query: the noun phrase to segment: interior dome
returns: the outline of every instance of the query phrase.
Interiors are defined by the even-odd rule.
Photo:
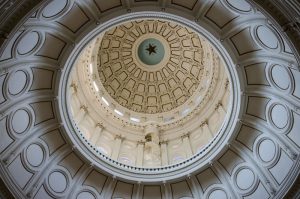
[[[69,85],[70,89],[69,102],[75,125],[80,129],[78,133],[84,137],[85,143],[90,144],[97,153],[102,153],[112,159],[128,165],[142,167],[158,167],[172,165],[188,159],[202,151],[214,140],[225,120],[230,102],[230,86],[228,74],[224,61],[207,38],[188,27],[177,22],[154,17],[126,22],[108,28],[100,33],[83,49],[74,66]],[[159,62],[153,66],[151,61]]]
[[[101,85],[111,98],[119,104],[132,111],[141,113],[152,114],[166,112],[175,109],[184,104],[197,103],[188,99],[200,95],[200,89],[204,89],[206,82],[204,81],[209,81],[209,71],[213,69],[218,63],[213,63],[218,61],[219,57],[209,42],[194,31],[180,24],[163,20],[151,20],[147,19],[125,23],[106,31],[101,39],[99,46],[97,64]],[[148,51],[151,47],[153,48],[153,52]]]
[[[0,6],[0,198],[41,199],[66,198],[87,199],[109,198],[135,199],[227,199],[231,198],[256,199],[278,199],[287,198],[298,199],[300,195],[300,74],[299,70],[300,56],[300,31],[299,27],[300,5],[298,0],[150,0],[1,0]],[[99,56],[103,39],[105,35],[129,23],[133,23],[137,29],[142,21],[155,21],[175,28],[180,26],[201,39],[202,52],[209,52],[217,59],[212,59],[204,53],[201,59],[215,62],[203,65],[203,71],[199,85],[193,83],[195,90],[180,103],[176,104],[176,99],[170,99],[175,106],[163,110],[163,102],[154,109],[149,109],[141,102],[141,109],[132,108],[130,98],[124,98],[129,102],[121,102],[122,91],[113,95],[102,77]],[[140,36],[131,49],[131,57],[136,59],[137,68],[150,74],[164,69],[166,58],[174,56],[164,41],[169,36],[150,35]],[[114,55],[125,49],[112,47],[106,69],[113,71]],[[151,62],[144,57],[162,50],[163,45],[164,55]],[[182,78],[193,77],[192,70],[188,69]],[[120,76],[115,76],[122,84],[122,88],[127,86]],[[136,81],[139,77],[132,73],[130,78]],[[180,64],[178,70],[183,71],[185,64]],[[128,91],[139,94],[134,88]],[[178,81],[180,85],[185,86],[184,81]],[[205,89],[196,90],[205,84]],[[137,54],[140,46],[143,52]],[[180,51],[180,56],[184,57],[184,52]],[[194,65],[200,61],[193,60]],[[225,119],[218,118],[223,114]],[[206,68],[209,72],[206,78]],[[112,79],[107,80],[113,84]]]

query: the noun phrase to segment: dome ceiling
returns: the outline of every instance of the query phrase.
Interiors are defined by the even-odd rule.
[[[161,199],[170,198],[204,198],[209,199],[242,198],[253,199],[284,198],[292,187],[299,174],[300,137],[299,132],[300,117],[299,66],[299,49],[297,41],[300,31],[295,19],[299,14],[299,3],[295,0],[274,2],[270,0],[263,1],[209,0],[136,1],[110,0],[65,0],[39,1],[34,9],[29,11],[36,0],[14,2],[4,1],[0,3],[1,12],[0,35],[1,48],[0,65],[1,70],[0,77],[0,128],[0,174],[4,183],[16,198],[52,199],[57,198],[125,198]],[[133,16],[148,18],[151,13],[159,17],[166,16],[178,21],[185,24],[203,27],[203,34],[210,35],[216,49],[220,50],[230,74],[234,104],[232,112],[237,114],[223,126],[229,137],[218,137],[223,144],[210,148],[208,155],[198,156],[194,159],[162,168],[140,168],[123,164],[103,155],[101,161],[93,151],[94,145],[85,145],[84,140],[70,121],[67,100],[72,93],[65,90],[82,91],[81,85],[66,81],[71,75],[70,67],[74,66],[78,53],[92,40],[86,39],[99,34],[95,30],[103,31],[120,24],[115,19],[126,20]],[[128,123],[129,128],[123,128],[129,140],[131,133],[135,137],[146,122],[141,117],[141,122],[130,121],[130,117],[139,116],[140,112],[128,111],[122,117],[114,113],[114,109],[118,109],[122,106],[100,89],[101,82],[96,82],[99,87],[98,93],[93,85],[94,75],[98,73],[95,63],[93,73],[84,80],[93,100],[99,98],[98,109],[94,109],[88,104],[77,104],[74,114],[80,109],[77,119],[102,110],[106,115],[106,121],[114,121],[103,127],[103,132],[116,121]],[[139,142],[135,145],[119,136],[110,137],[113,148],[112,154],[125,160],[122,152],[128,150],[132,153],[145,146],[143,142]],[[185,117],[174,114],[177,118],[163,128],[162,132],[167,136],[167,131],[178,125],[180,130],[177,135],[189,129],[184,124],[192,118],[197,119],[200,115],[193,117],[191,113]],[[197,140],[203,129],[211,129],[214,120],[193,126],[200,131],[180,137],[183,144]],[[162,151],[168,151],[161,158],[168,159],[174,143],[162,141],[159,146]],[[102,131],[101,123],[87,120],[79,125],[89,124],[93,131]],[[86,62],[83,68],[87,75],[90,62]],[[296,189],[290,193],[297,198],[300,191]],[[109,107],[102,101],[102,97],[108,100]],[[93,53],[89,60],[97,60]],[[212,107],[223,107],[214,102]],[[156,114],[168,114],[168,111]],[[13,29],[12,24],[18,24]],[[85,150],[88,146],[92,150]]]
[[[229,101],[231,97],[230,92],[231,87],[224,61],[219,55],[210,42],[194,30],[181,25],[177,22],[149,15],[146,19],[131,20],[99,33],[82,51],[77,59],[72,71],[69,83],[69,98],[67,104],[70,104],[71,116],[74,120],[78,135],[82,137],[88,149],[92,146],[92,152],[99,154],[100,159],[103,154],[108,158],[130,166],[145,167],[164,167],[182,162],[208,150],[207,146],[213,144],[218,136],[224,133],[219,131],[232,109]],[[183,90],[191,94],[185,96],[186,100],[183,104],[177,103],[184,96],[177,90]],[[163,51],[161,59],[152,55]],[[133,107],[146,107],[143,111]],[[133,33],[137,34],[136,38],[130,37]],[[160,63],[152,64],[153,59]],[[119,140],[116,148],[115,140]],[[146,100],[135,101],[139,98]],[[162,111],[157,114],[156,109]],[[179,33],[174,37],[174,32]],[[189,137],[195,138],[190,141]],[[192,84],[192,80],[197,84]],[[120,94],[119,98],[116,94]]]
[[[160,20],[141,20],[120,25],[106,32],[99,47],[98,60],[98,69],[101,82],[110,96],[120,104],[125,107],[136,112],[147,113],[159,113],[169,111],[181,105],[191,97],[199,86],[204,74],[204,67],[209,67],[209,59],[204,48],[209,47],[203,44],[205,39],[199,37],[195,32],[190,29],[178,24]],[[148,51],[152,45],[153,51],[151,55]],[[152,60],[154,64],[150,63]]]

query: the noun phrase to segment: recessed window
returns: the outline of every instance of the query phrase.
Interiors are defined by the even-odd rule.
[[[130,117],[130,120],[136,122],[140,122],[140,119],[132,117]]]
[[[93,66],[90,62],[89,66],[89,70],[92,75],[93,72]]]
[[[102,101],[108,106],[109,106],[109,102],[103,97],[101,97]]]
[[[96,91],[97,91],[98,93],[99,89],[95,81],[93,81],[93,85]]]
[[[174,119],[174,117],[168,117],[163,119],[165,120],[163,121],[168,122]]]
[[[103,147],[98,146],[100,147],[97,147],[98,151],[99,151],[104,154],[107,155],[108,155],[107,149],[106,151]]]
[[[179,156],[181,155],[177,155],[172,159],[174,160],[171,162],[176,163],[183,161],[184,161],[185,157]]]
[[[188,114],[190,110],[191,109],[187,108],[182,111],[182,116],[184,116]]]
[[[125,156],[121,157],[120,156],[119,161],[125,164],[132,165],[132,161],[127,157],[123,157]]]
[[[201,102],[202,98],[202,96],[200,95],[196,98],[196,102],[197,104]]]
[[[114,109],[114,112],[121,116],[125,115],[124,114],[118,110],[116,109]]]

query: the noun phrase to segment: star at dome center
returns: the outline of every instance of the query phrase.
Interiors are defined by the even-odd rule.
[[[146,67],[153,67],[153,65],[159,64],[163,60],[165,55],[165,51],[164,47],[161,42],[157,39],[153,38],[147,38],[140,43],[138,47],[138,58],[142,63],[146,65]]]
[[[152,53],[156,54],[156,46],[154,45],[149,44],[148,48],[145,49],[148,51],[149,55],[153,54]]]

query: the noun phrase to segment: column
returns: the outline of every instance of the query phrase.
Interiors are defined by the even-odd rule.
[[[138,142],[137,149],[137,155],[136,166],[141,167],[143,166],[143,162],[144,146],[144,142]]]
[[[165,181],[163,182],[164,186],[162,186],[162,193],[164,193],[164,194],[163,197],[164,195],[163,199],[167,199],[172,198],[172,191],[171,186],[168,182],[167,184]]]
[[[161,148],[161,152],[162,166],[164,166],[168,165],[168,155],[167,146],[167,142],[161,142],[160,146]]]
[[[113,192],[117,182],[117,180],[115,176],[111,177],[110,177],[106,180],[109,182],[106,182],[104,186],[105,186],[101,194],[102,197],[99,198],[112,198]]]
[[[208,123],[206,120],[202,125],[203,131],[206,132],[208,136],[211,136],[211,138],[214,136],[209,128]]]
[[[71,87],[70,91],[71,90],[70,94],[71,92],[71,95],[75,95],[73,94],[77,93],[77,88],[78,88],[76,84],[76,83],[73,82],[70,86]]]
[[[73,81],[72,84],[70,86],[70,92],[68,92],[68,98],[72,100],[70,101],[73,101],[75,97],[76,98],[78,97],[76,96],[77,90],[77,86]],[[72,106],[72,102],[71,104],[71,108],[70,106],[72,114],[75,115],[75,114],[77,110],[73,108],[76,108]]]
[[[182,135],[183,144],[186,152],[187,158],[192,156],[193,154],[191,147],[190,141],[189,139],[189,135],[187,134],[183,136]]]
[[[95,145],[98,141],[100,137],[103,130],[103,126],[99,123],[97,124],[96,124],[94,132],[90,139],[90,142]]]
[[[144,130],[145,134],[145,138],[146,142],[145,143],[144,156],[144,160],[143,165],[152,167],[155,166],[160,166],[161,164],[161,151],[159,143],[159,132],[158,125],[154,123],[147,125]]]
[[[226,114],[226,111],[225,111],[223,106],[222,103],[219,103],[216,108],[216,109],[218,112],[221,118],[224,119]]]
[[[132,198],[135,199],[139,199],[143,197],[143,185],[142,187],[141,182],[139,182],[134,185]]]
[[[229,85],[229,81],[230,80],[226,79],[225,86],[225,94],[227,90],[230,92],[229,89],[230,89]]]
[[[77,122],[78,125],[80,123],[88,111],[87,112],[87,107],[83,105],[82,105],[77,113],[75,117],[75,121]]]
[[[117,135],[119,136],[116,136],[114,143],[114,145],[113,149],[114,149],[111,156],[112,159],[117,160],[119,155],[120,148],[121,146],[122,140],[121,136]]]

